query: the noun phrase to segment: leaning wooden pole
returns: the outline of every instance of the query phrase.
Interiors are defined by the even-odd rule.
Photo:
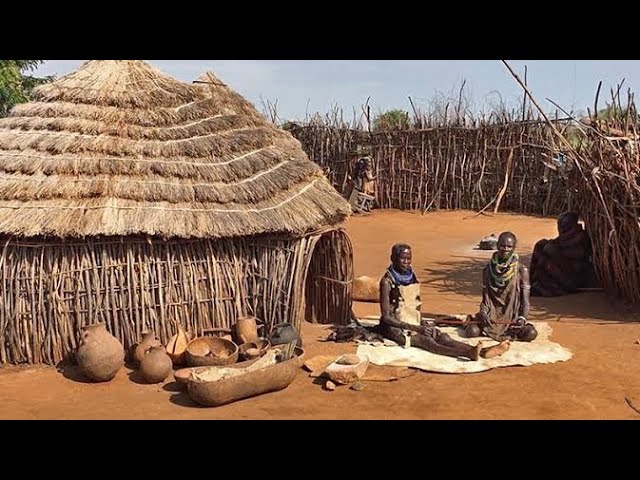
[[[592,178],[597,190],[597,195],[593,190],[588,178],[585,174],[580,163],[586,163],[585,159],[582,156],[571,144],[557,129],[553,123],[549,119],[542,109],[538,104],[527,87],[520,78],[506,61],[502,60],[503,63],[512,75],[525,91],[533,104],[564,146],[573,153],[574,157],[572,158],[574,163],[585,180],[588,187],[594,194],[598,196],[605,207],[605,211],[611,229],[609,234],[611,235],[616,231],[615,224],[609,214],[603,195],[596,178],[594,172],[592,172]]]

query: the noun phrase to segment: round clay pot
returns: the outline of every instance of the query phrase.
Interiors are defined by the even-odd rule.
[[[142,333],[142,340],[136,347],[134,353],[134,358],[136,362],[140,363],[143,359],[147,351],[154,347],[162,346],[161,342],[156,337],[153,331],[147,331]]]
[[[172,371],[173,363],[171,359],[162,345],[150,348],[140,363],[140,372],[145,380],[150,383],[159,383],[164,381]]]
[[[124,349],[119,340],[108,332],[104,324],[96,324],[83,327],[81,343],[76,352],[76,359],[84,375],[91,380],[98,382],[104,382],[112,380],[124,364]]]
[[[302,348],[302,340],[296,328],[292,324],[288,323],[281,323],[273,327],[273,331],[269,340],[273,346],[286,344],[296,342],[296,346]]]

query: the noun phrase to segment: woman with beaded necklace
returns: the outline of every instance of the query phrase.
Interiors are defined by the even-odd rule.
[[[514,340],[528,342],[533,341],[538,334],[533,324],[526,322],[529,310],[530,285],[528,269],[520,261],[518,255],[515,251],[517,244],[516,236],[510,232],[503,232],[498,239],[498,251],[494,253],[491,260],[483,272],[483,294],[479,312],[475,317],[475,322],[469,324],[466,328],[466,334],[469,338],[485,335],[497,341],[505,341]]]
[[[508,350],[508,342],[503,342],[498,345],[482,349],[481,341],[474,346],[453,339],[447,334],[422,319],[421,312],[420,285],[411,266],[412,255],[411,246],[404,244],[395,244],[391,252],[391,263],[380,282],[380,294],[381,316],[380,323],[377,330],[383,336],[404,347],[417,347],[436,354],[454,357],[465,357],[476,362],[480,357],[491,358],[500,355]]]

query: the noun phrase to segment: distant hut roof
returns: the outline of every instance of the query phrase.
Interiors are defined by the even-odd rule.
[[[348,204],[329,183],[318,166],[310,161],[295,138],[271,124],[247,101],[208,72],[193,84],[181,83],[142,61],[90,61],[74,72],[36,89],[33,102],[16,106],[8,117],[0,120],[0,234],[27,236],[84,236],[144,234],[186,238],[227,237],[282,232],[296,234],[341,223],[351,212]]]

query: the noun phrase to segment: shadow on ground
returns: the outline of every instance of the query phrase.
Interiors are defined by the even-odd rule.
[[[531,310],[530,319],[544,321],[557,321],[581,319],[586,320],[601,320],[605,323],[618,322],[640,322],[640,313],[636,307],[622,303],[603,292],[583,292],[565,296],[551,298],[531,297]],[[487,263],[487,259],[470,256],[451,256],[447,262],[434,263],[420,272],[420,279],[423,285],[427,286],[439,293],[454,293],[480,302],[482,289],[482,271]],[[531,254],[520,256],[525,265],[529,266]]]

